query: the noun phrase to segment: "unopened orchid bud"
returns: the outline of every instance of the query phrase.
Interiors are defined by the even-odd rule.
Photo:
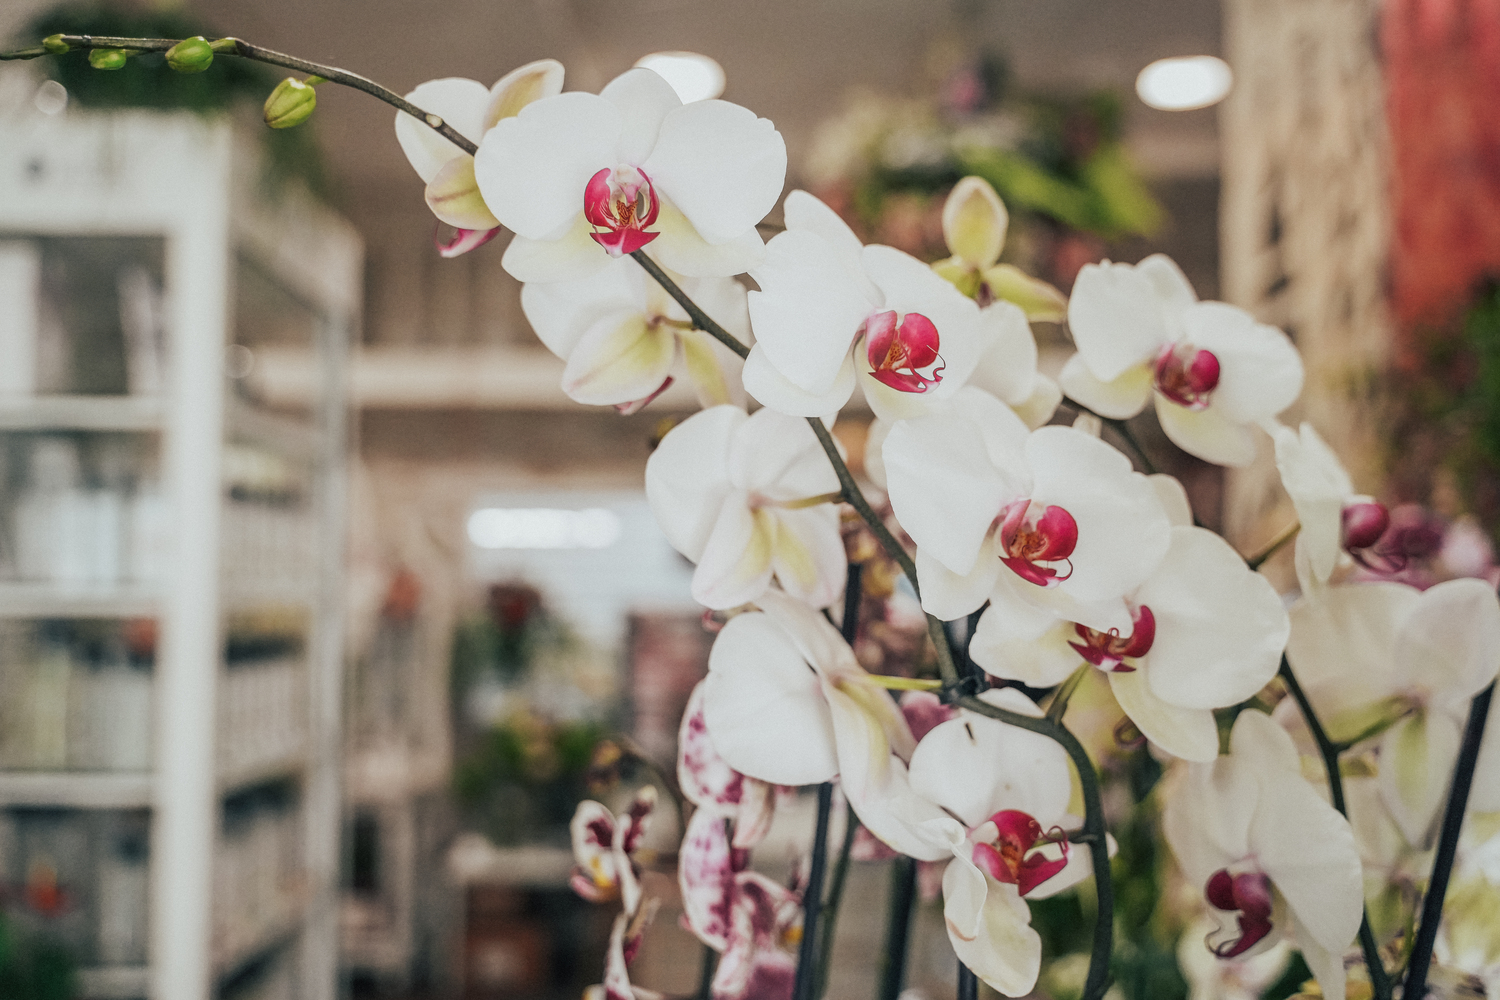
[[[66,41],[62,34],[54,34],[43,39],[42,46],[47,52],[55,55],[64,54],[72,50],[72,45]]]
[[[963,294],[970,298],[976,298],[981,284],[981,277],[978,271],[968,265],[958,256],[932,264],[933,271],[953,285]]]
[[[289,76],[279,83],[265,102],[264,109],[264,119],[267,125],[277,129],[290,128],[302,124],[310,118],[316,107],[315,82],[322,82],[321,78],[311,77],[306,82]]]
[[[981,177],[970,176],[962,179],[954,188],[945,202],[942,217],[943,232],[950,252],[972,268],[981,269],[991,266],[997,261],[1004,243],[1008,226],[1008,213],[992,186]]]
[[[207,39],[201,35],[180,41],[166,52],[165,56],[167,63],[173,70],[183,73],[199,73],[207,70],[213,62],[214,51]]]
[[[100,70],[118,70],[124,68],[127,62],[129,54],[126,50],[117,48],[105,49],[101,48],[91,50],[89,56],[90,65],[94,68]]]

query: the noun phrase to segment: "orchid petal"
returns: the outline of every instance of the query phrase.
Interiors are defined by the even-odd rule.
[[[482,127],[485,132],[503,119],[517,115],[526,106],[543,98],[555,96],[561,92],[564,79],[564,66],[555,59],[542,59],[521,66],[502,77],[490,90]]]
[[[1093,876],[1092,852],[1084,845],[1078,845],[1069,851],[1066,864],[1052,876],[1030,889],[1024,898],[1034,901],[1053,897],[1074,887]],[[1107,855],[1112,858],[1118,854],[1119,846],[1113,835],[1105,832]]]
[[[917,313],[927,318],[938,330],[939,348],[943,365],[942,381],[928,392],[920,394],[904,393],[900,395],[929,404],[952,396],[969,378],[986,352],[1002,337],[1009,312],[983,310],[924,263],[908,254],[890,247],[873,245],[863,248],[862,261],[866,272],[884,296],[884,308],[903,314]]]
[[[984,982],[1006,996],[1021,997],[1031,992],[1040,970],[1042,944],[1040,937],[1030,925],[1030,909],[1013,886],[989,880],[977,933],[971,941],[957,937],[950,925],[950,941],[960,961]],[[963,868],[955,869],[956,861],[949,864],[944,877],[944,891],[947,896],[950,882],[947,872],[955,872],[955,877],[963,877]]]
[[[770,513],[750,508],[747,497],[741,493],[732,493],[725,501],[698,562],[692,581],[692,597],[699,603],[716,610],[728,609],[753,601],[763,593],[770,584],[773,573],[772,559],[777,525]]]
[[[535,240],[519,234],[514,235],[502,259],[502,267],[515,279],[526,283],[571,281],[595,276],[615,262],[590,237],[591,229],[580,211],[573,220],[572,227],[559,239]]]
[[[439,239],[435,233],[434,245],[442,259],[453,259],[484,245],[499,235],[501,229],[497,227],[489,230],[473,230],[459,229],[447,240]]]
[[[694,813],[686,828],[679,853],[678,877],[683,903],[684,919],[690,931],[708,946],[723,951],[728,942],[731,900],[735,883],[732,851],[723,818],[701,808]]]
[[[993,606],[986,610],[980,619],[969,647],[969,653],[975,663],[991,675],[1019,681],[1034,688],[1047,688],[1062,683],[1082,662],[1080,654],[1068,644],[1078,638],[1073,623],[1059,619],[1052,611],[1027,604],[1012,604],[1002,611]]]
[[[1409,615],[1421,595],[1413,588],[1393,582],[1370,582],[1331,587],[1316,600],[1301,599],[1289,611],[1292,627],[1286,651],[1288,659],[1326,725],[1341,713],[1396,694],[1394,652],[1397,624]],[[1351,685],[1348,678],[1358,678],[1358,685]]]
[[[1063,393],[1058,383],[1046,376],[1038,374],[1034,379],[1031,393],[1023,398],[1008,404],[1028,428],[1035,429],[1049,423],[1063,399]]]
[[[1082,601],[1063,586],[1040,587],[1023,579],[1014,572],[1002,571],[997,573],[994,589],[990,595],[991,605],[1000,616],[1028,616],[1040,612],[1051,614],[1060,621],[1076,623],[1101,632],[1115,630],[1128,635],[1133,629],[1134,616],[1123,596],[1096,601]]]
[[[851,228],[825,203],[805,191],[794,190],[787,195],[783,205],[784,222],[788,231],[805,231],[821,238],[828,243],[836,258],[871,302],[877,302],[879,293],[865,274],[862,259],[863,245]]]
[[[988,889],[988,881],[981,870],[965,855],[966,842],[961,836],[959,847],[954,850],[955,858],[945,867],[943,882],[944,916],[950,935],[958,940],[973,941],[982,929],[983,909]]]
[[[1163,316],[1163,306],[1151,278],[1129,265],[1106,263],[1084,265],[1075,280],[1068,308],[1069,329],[1090,373],[1101,382],[1112,382],[1131,368],[1153,360],[1161,346],[1174,339]]]
[[[765,257],[766,246],[754,228],[748,229],[735,238],[718,244],[711,243],[702,236],[690,221],[668,197],[662,195],[659,199],[659,215],[652,229],[659,235],[650,245],[650,255],[667,269],[690,277],[726,277],[746,272],[757,266]]]
[[[647,68],[634,68],[618,76],[601,91],[599,96],[614,104],[624,118],[625,126],[619,140],[618,155],[621,162],[641,167],[655,145],[664,120],[670,112],[683,106],[675,91],[660,75]],[[647,169],[647,176],[656,176]]]
[[[1429,690],[1443,707],[1463,712],[1469,699],[1493,681],[1500,670],[1500,600],[1487,580],[1464,578],[1444,582],[1425,590],[1397,626],[1395,648],[1396,684]]]
[[[1067,809],[1070,787],[1068,756],[1061,746],[1045,736],[966,710],[959,717],[940,724],[925,736],[912,756],[910,775],[913,785],[968,826],[975,828],[996,812],[1009,809],[1028,813],[1046,827],[1054,826]],[[991,704],[1021,714],[1040,716],[1038,708],[1015,689],[999,689],[985,692],[980,698]]]
[[[1293,910],[1291,914],[1292,926],[1292,936],[1305,961],[1318,984],[1323,1000],[1347,1000],[1347,973],[1344,962],[1345,946],[1327,948],[1319,944],[1317,939]]]
[[[646,397],[659,389],[668,376],[677,356],[677,338],[670,329],[651,325],[638,311],[625,310],[601,318],[585,331],[567,361],[562,382],[565,393],[576,402],[595,405],[615,405]]]
[[[1419,850],[1430,849],[1435,838],[1438,815],[1445,799],[1452,771],[1459,754],[1461,735],[1457,722],[1441,712],[1424,711],[1399,721],[1383,734],[1380,741],[1380,764],[1378,783],[1382,803],[1408,843]]]
[[[1113,380],[1103,381],[1095,377],[1088,367],[1081,353],[1074,353],[1065,364],[1059,376],[1060,387],[1067,396],[1103,417],[1114,419],[1129,419],[1142,411],[1151,398],[1153,387],[1152,369],[1144,364],[1129,367]]]
[[[544,345],[557,357],[567,360],[585,331],[604,315],[628,308],[640,309],[644,301],[643,273],[633,261],[613,261],[594,275],[584,280],[549,282],[528,282],[521,288],[521,305],[526,318]]]
[[[971,571],[964,575],[954,573],[920,547],[915,557],[922,609],[945,622],[958,619],[980,608],[989,597],[1001,573],[1002,566],[992,540],[986,540]]]
[[[618,892],[619,874],[616,867],[613,843],[616,827],[615,817],[604,805],[591,800],[580,802],[570,822],[570,833],[575,860],[578,868],[571,883],[576,892],[585,899],[600,901],[610,898]]]
[[[734,433],[748,418],[738,407],[722,406],[702,411],[680,424],[667,434],[647,461],[645,477],[646,496],[660,527],[670,544],[690,560],[700,559],[731,488],[726,457]]]
[[[776,522],[772,559],[773,572],[781,587],[790,595],[816,608],[827,607],[835,602],[843,592],[847,575],[848,560],[841,533],[839,511],[832,505],[827,504],[814,508],[799,510],[776,510],[771,515]]]
[[[749,417],[735,432],[731,442],[728,463],[731,480],[738,488],[778,501],[794,501],[838,491],[841,486],[807,420],[769,409],[761,409]]]
[[[829,780],[839,772],[831,715],[817,676],[790,637],[765,613],[748,613],[733,617],[720,633],[711,650],[704,700],[704,714],[714,747],[729,765],[742,773],[774,784],[791,785],[813,784]]]
[[[700,682],[693,690],[685,707],[679,732],[677,772],[678,782],[684,797],[697,806],[700,812],[713,814],[721,818],[735,818],[746,796],[748,783],[760,784],[734,770],[714,749],[703,713],[706,682]]]
[[[1023,312],[1011,303],[998,301],[980,311],[986,329],[984,351],[968,382],[972,385],[991,393],[1012,406],[1018,405],[1034,394],[1038,377],[1036,369],[1038,353],[1034,336]]]
[[[775,205],[782,192],[786,170],[786,145],[773,124],[745,108],[719,100],[698,101],[672,110],[663,119],[657,140],[646,162],[638,164],[692,222],[695,229],[711,244],[724,244],[753,229]]]
[[[1336,567],[1342,548],[1341,514],[1346,501],[1355,492],[1353,484],[1337,457],[1310,424],[1303,422],[1299,432],[1286,427],[1278,428],[1274,436],[1276,462],[1283,486],[1291,499],[1300,525],[1297,542],[1298,549],[1303,551],[1313,578],[1319,583],[1327,582]]]
[[[734,818],[734,833],[731,845],[737,849],[749,850],[762,841],[768,833],[775,815],[776,795],[773,786],[763,781],[743,775],[743,790],[739,808]]]
[[[1164,700],[1156,695],[1141,669],[1130,672],[1110,672],[1108,678],[1115,698],[1132,722],[1151,743],[1177,757],[1195,762],[1212,762],[1219,754],[1219,734],[1212,710],[1188,708]],[[1154,648],[1143,666],[1154,665]]]
[[[505,226],[520,235],[537,240],[555,240],[567,234],[582,214],[584,190],[590,178],[601,168],[615,166],[618,161],[618,144],[625,127],[624,117],[613,103],[595,95],[572,92],[530,103],[514,117],[502,119],[484,137],[475,156],[477,181],[488,205]]]
[[[478,143],[485,132],[482,114],[490,93],[483,85],[473,80],[458,78],[444,78],[425,82],[405,96],[407,100],[430,113],[438,115],[447,124],[469,140]],[[465,152],[419,119],[400,111],[394,119],[398,143],[412,166],[425,183],[431,183],[443,166],[455,158],[468,156]]]
[[[1154,697],[1184,709],[1209,709],[1229,706],[1250,698],[1275,676],[1290,630],[1289,618],[1278,593],[1266,578],[1248,568],[1238,553],[1216,534],[1198,527],[1176,527],[1171,530],[1171,546],[1155,572],[1135,593],[1132,603],[1150,608],[1156,620],[1156,632],[1145,674]]]
[[[1066,319],[1068,300],[1057,288],[1047,282],[1032,276],[1009,264],[998,264],[984,270],[980,278],[997,299],[1012,303],[1021,308],[1029,321],[1059,323]]]
[[[1257,323],[1243,310],[1218,302],[1197,303],[1181,314],[1189,342],[1198,349],[1210,351],[1220,362],[1220,377],[1212,393],[1210,406],[1235,423],[1252,423],[1277,414],[1292,404],[1300,394],[1304,377],[1301,357],[1284,332],[1274,327]]]
[[[749,309],[758,347],[778,372],[808,393],[825,394],[839,376],[861,325],[879,303],[871,300],[865,286],[848,271],[839,248],[811,232],[790,230],[774,237],[766,247],[765,257],[751,272],[761,290],[749,293]]]
[[[1156,495],[1173,527],[1193,526],[1193,516],[1186,491],[1180,481],[1173,477],[1165,474],[1154,474],[1147,477],[1156,491]]]
[[[852,395],[856,382],[856,370],[851,351],[847,350],[831,384],[826,391],[814,393],[797,386],[771,363],[762,345],[758,342],[747,357],[742,374],[743,384],[748,394],[767,408],[792,416],[823,418],[837,413]]]
[[[1256,450],[1255,438],[1249,426],[1233,419],[1222,408],[1211,405],[1205,410],[1192,410],[1158,395],[1156,399],[1156,414],[1163,431],[1171,441],[1184,451],[1207,462],[1230,467],[1243,467],[1254,461]]]
[[[1158,253],[1144,258],[1135,265],[1136,272],[1148,281],[1164,312],[1179,312],[1198,302],[1196,294],[1178,265],[1168,256]]]
[[[974,268],[983,269],[993,265],[998,259],[1005,240],[1008,223],[1008,212],[989,182],[976,176],[962,178],[945,199],[942,215],[942,228],[949,251]]]
[[[726,375],[726,352],[719,349],[721,345],[703,331],[679,331],[677,338],[682,350],[682,358],[700,405],[706,408],[717,405],[743,403],[743,398],[737,399]]]
[[[986,444],[978,426],[963,417],[941,414],[896,423],[885,440],[883,455],[891,503],[905,530],[927,554],[955,574],[966,576],[972,571],[993,522],[1013,495],[1007,491],[1005,478],[987,459]]]
[[[483,201],[475,180],[473,157],[463,156],[452,159],[441,167],[426,188],[424,196],[429,207],[439,220],[460,229],[488,231],[501,225]]]

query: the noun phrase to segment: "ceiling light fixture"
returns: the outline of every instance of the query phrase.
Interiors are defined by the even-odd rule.
[[[655,71],[666,80],[685,104],[719,97],[725,89],[726,79],[722,66],[712,58],[701,54],[683,51],[656,52],[643,57],[634,65]]]
[[[1148,106],[1163,110],[1190,110],[1211,106],[1224,98],[1232,87],[1233,76],[1229,65],[1217,57],[1203,55],[1160,59],[1146,66],[1137,76],[1136,89],[1139,97]]]

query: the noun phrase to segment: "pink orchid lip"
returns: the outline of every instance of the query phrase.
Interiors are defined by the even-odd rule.
[[[587,183],[584,194],[584,218],[596,229],[590,236],[614,257],[632,253],[648,244],[658,236],[659,232],[646,232],[645,228],[654,224],[658,218],[660,204],[652,183],[645,173],[634,167],[621,167],[616,169],[604,168],[595,173]]]
[[[1166,345],[1158,355],[1154,368],[1154,383],[1156,389],[1173,402],[1193,410],[1200,410],[1209,406],[1209,397],[1220,381],[1220,364],[1218,358],[1210,351],[1198,349],[1187,343],[1180,342]]]
[[[1016,885],[1019,894],[1024,897],[1034,888],[1060,872],[1067,864],[1069,845],[1063,832],[1057,829],[1044,833],[1039,822],[1029,814],[1018,810],[1003,810],[992,815],[986,825],[993,824],[996,830],[995,842],[975,844],[971,861],[997,881]],[[1063,852],[1059,858],[1049,858],[1041,853],[1031,853],[1040,840],[1041,844],[1057,843]]]
[[[1271,886],[1267,876],[1257,871],[1231,875],[1228,869],[1220,869],[1211,875],[1205,887],[1205,899],[1216,910],[1237,914],[1237,936],[1225,937],[1230,932],[1222,931],[1209,935],[1206,944],[1218,958],[1231,958],[1244,954],[1269,934],[1272,929],[1271,917],[1273,906]]]
[[[1142,605],[1133,615],[1133,627],[1130,635],[1122,637],[1117,629],[1101,632],[1075,622],[1075,629],[1082,642],[1069,642],[1070,646],[1092,665],[1111,672],[1134,672],[1136,667],[1125,663],[1125,659],[1134,659],[1146,655],[1153,645],[1156,628],[1154,614],[1148,606]]]
[[[500,234],[501,227],[488,230],[479,230],[457,229],[454,236],[445,242],[434,233],[434,245],[442,258],[454,258],[485,244]]]
[[[1076,521],[1066,509],[1056,505],[1046,506],[1024,498],[1012,502],[1001,512],[999,540],[1003,554],[1001,561],[1021,578],[1037,586],[1048,587],[1066,580],[1072,575],[1072,566],[1068,557],[1075,551],[1078,535]],[[1060,574],[1057,568],[1037,564],[1049,562],[1066,564],[1066,573]]]
[[[872,377],[891,388],[904,392],[924,393],[942,381],[941,373],[945,368],[938,353],[940,338],[936,327],[929,318],[919,313],[908,313],[898,322],[896,312],[887,310],[873,315],[864,324],[867,355]],[[930,376],[922,376],[918,370],[937,364]]]
[[[1344,547],[1350,550],[1368,549],[1376,544],[1385,533],[1390,524],[1390,516],[1386,507],[1379,502],[1370,501],[1347,504],[1341,512],[1341,525]]]

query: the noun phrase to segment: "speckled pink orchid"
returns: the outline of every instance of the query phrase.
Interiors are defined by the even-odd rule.
[[[1163,818],[1164,833],[1189,883],[1199,887],[1219,926],[1204,943],[1219,958],[1251,958],[1289,936],[1299,948],[1328,1000],[1343,1000],[1345,993],[1344,955],[1360,925],[1364,905],[1362,867],[1349,823],[1302,777],[1300,758],[1291,737],[1263,713],[1249,708],[1239,714],[1231,734],[1230,753],[1210,763],[1193,763],[1169,785]]]
[[[760,260],[765,248],[754,228],[774,206],[784,183],[786,155],[781,135],[770,122],[741,107],[715,99],[684,105],[668,83],[650,69],[636,68],[617,77],[600,94],[566,93],[535,102],[487,133],[474,160],[478,186],[499,222],[516,233],[502,263],[521,281],[554,281],[591,275],[616,257],[647,247],[663,266],[694,278],[739,274]]]
[[[764,405],[794,416],[824,416],[837,412],[859,384],[876,415],[890,419],[922,413],[950,396],[967,380],[991,344],[1004,338],[1008,323],[1026,324],[1019,310],[985,312],[922,262],[889,246],[862,246],[854,232],[827,206],[805,191],[792,191],[784,203],[787,230],[770,240],[764,261],[750,270],[760,289],[749,294],[749,308],[757,342],[746,362],[744,378],[747,391]]]
[[[569,883],[580,896],[592,902],[601,902],[621,898],[626,912],[633,913],[639,908],[641,892],[637,870],[631,856],[640,844],[657,799],[655,787],[645,786],[637,794],[625,813],[617,816],[600,803],[588,799],[580,803],[570,824],[570,833],[577,866]]]
[[[459,230],[452,239],[437,246],[444,257],[454,257],[478,247],[498,235],[500,224],[481,196],[475,176],[475,160],[425,124],[401,111],[394,118],[397,140],[415,170],[426,184],[425,199],[436,217]],[[476,144],[500,121],[514,116],[530,103],[560,93],[563,84],[564,66],[548,58],[524,65],[501,78],[491,89],[469,79],[445,78],[422,83],[405,98],[443,121]]]
[[[916,561],[924,610],[946,621],[968,614],[990,600],[997,615],[1047,612],[1104,633],[1130,634],[1134,616],[1123,597],[1149,577],[1169,547],[1171,525],[1151,482],[1133,471],[1126,457],[1093,436],[1071,428],[1051,426],[1032,431],[1003,403],[974,387],[964,387],[943,411],[895,423],[881,448],[890,502],[902,526],[918,545]]]
[[[1244,466],[1255,458],[1253,426],[1274,417],[1298,398],[1303,380],[1303,367],[1297,351],[1282,331],[1256,322],[1244,311],[1220,302],[1200,302],[1175,262],[1157,253],[1135,265],[1108,263],[1085,265],[1076,279],[1068,307],[1068,325],[1079,352],[1065,364],[1060,380],[1064,392],[1103,416],[1122,419],[1136,415],[1154,397],[1158,420],[1167,436],[1182,450],[1217,465]]]

